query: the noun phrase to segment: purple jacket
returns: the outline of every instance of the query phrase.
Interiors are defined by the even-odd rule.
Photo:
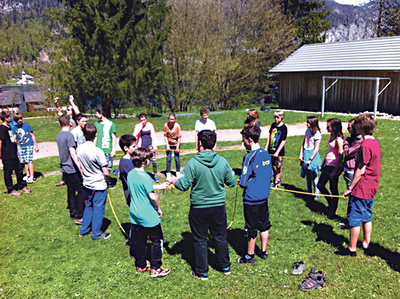
[[[362,143],[363,143],[363,139],[361,135],[358,135],[351,145],[350,146],[349,141],[351,141],[351,137],[347,137],[344,142],[343,146],[345,157],[343,164],[343,166],[349,169],[350,170],[355,170],[357,161],[357,155]]]

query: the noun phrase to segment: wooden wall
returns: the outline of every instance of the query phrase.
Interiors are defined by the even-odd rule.
[[[318,72],[296,73],[279,73],[280,89],[279,103],[281,108],[315,111],[321,111],[322,89],[322,76],[342,76],[365,77],[388,77],[392,79],[391,83],[383,93],[378,97],[378,111],[393,114],[400,114],[400,72],[377,72]],[[325,111],[340,112],[354,112],[373,111],[375,94],[375,80],[345,80],[341,79],[325,94]],[[380,91],[387,84],[388,80],[380,80]],[[326,79],[326,88],[335,81],[333,79]]]

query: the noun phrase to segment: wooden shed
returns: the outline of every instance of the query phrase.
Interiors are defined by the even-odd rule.
[[[400,114],[400,36],[354,41],[304,45],[285,60],[273,68],[269,72],[279,74],[279,102],[281,108],[315,111],[321,111],[323,91],[323,76],[338,77],[357,77],[380,78],[379,91],[383,91],[378,97],[378,111],[394,114]],[[376,88],[376,80],[358,79],[339,79],[335,85],[325,92],[325,111],[340,112],[348,112],[373,111]],[[336,79],[325,79],[327,89]]]

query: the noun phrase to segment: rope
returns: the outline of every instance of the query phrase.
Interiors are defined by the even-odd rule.
[[[240,186],[236,185],[236,192],[235,199],[234,212],[233,214],[231,223],[228,225],[227,229],[231,229],[230,228],[232,225],[233,224],[236,212],[237,200],[237,196],[239,187]]]
[[[120,222],[115,212],[111,199],[109,193],[108,195],[108,199],[112,210],[115,218],[117,221],[121,229],[125,235],[125,236],[129,236],[128,235],[125,231]]]
[[[300,191],[291,190],[287,189],[283,189],[276,187],[271,187],[271,189],[277,190],[285,192],[295,193],[309,195],[315,195],[327,197],[333,197],[344,198],[343,195],[337,195],[319,194],[306,192]]]

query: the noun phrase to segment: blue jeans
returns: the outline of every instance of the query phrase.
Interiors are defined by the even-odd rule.
[[[110,170],[113,168],[113,159],[114,159],[112,156],[111,158],[109,154],[105,154],[107,162],[107,169]]]
[[[318,175],[316,175],[314,171],[308,171],[307,169],[306,173],[307,189],[308,193],[312,193],[312,187],[314,184],[315,196],[319,196],[320,192],[318,188],[317,189],[318,182],[319,180]]]
[[[172,150],[174,150],[174,155],[176,166],[176,171],[179,172],[180,172],[180,161],[179,154],[181,153],[177,153],[176,150],[177,147],[175,146],[170,146],[171,151],[167,151],[167,172],[171,172],[171,166],[172,154]]]
[[[105,210],[105,206],[108,192],[108,189],[102,190],[95,190],[89,189],[85,187],[86,194],[88,199],[86,207],[84,213],[83,218],[82,225],[80,229],[80,235],[84,235],[89,233],[90,229],[92,230],[91,239],[98,239],[102,233],[101,228],[103,220]]]
[[[207,245],[208,231],[210,231],[215,243],[215,253],[222,269],[231,266],[229,258],[229,252],[227,238],[227,220],[225,206],[222,206],[203,208],[190,208],[189,217],[189,221],[193,237],[195,241],[194,247],[195,249],[195,258],[196,262],[195,273],[201,276],[208,276],[208,249]]]
[[[352,181],[354,177],[354,171],[349,170],[345,168],[344,171],[344,176],[343,174],[347,187],[349,187],[350,186]]]

